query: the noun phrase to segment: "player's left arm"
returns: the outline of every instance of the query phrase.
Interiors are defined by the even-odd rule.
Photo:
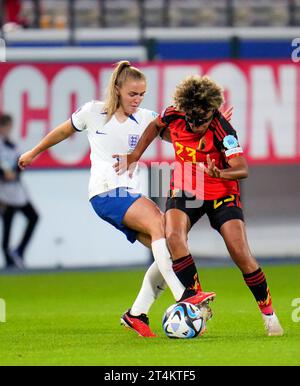
[[[249,177],[248,176],[248,165],[246,160],[244,156],[239,156],[229,159],[228,162],[229,167],[225,169],[220,169],[216,167],[214,158],[212,161],[209,155],[207,155],[207,167],[205,168],[205,172],[212,177],[230,180],[237,180]]]
[[[236,132],[227,119],[223,115],[219,115],[218,119],[215,124],[215,135],[214,142],[217,149],[222,153],[223,153],[226,159],[227,167],[223,169],[218,168],[215,163],[215,160],[210,158],[209,153],[207,156],[207,167],[204,167],[205,172],[212,177],[230,180],[237,180],[247,178],[248,174],[248,167],[247,162],[243,154],[243,150],[239,143],[238,137]],[[229,114],[232,113],[232,109],[229,109]]]

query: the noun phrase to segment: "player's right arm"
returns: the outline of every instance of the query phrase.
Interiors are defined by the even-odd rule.
[[[159,134],[160,134],[163,128],[165,128],[165,124],[163,124],[158,115],[158,117],[149,124],[142,135],[136,147],[132,153],[134,159],[137,161],[139,160],[145,151]]]
[[[38,155],[53,146],[61,142],[71,136],[75,131],[75,130],[72,124],[71,119],[70,119],[60,125],[46,135],[34,148],[27,152],[22,155],[19,159],[18,165],[22,170],[29,166]]]

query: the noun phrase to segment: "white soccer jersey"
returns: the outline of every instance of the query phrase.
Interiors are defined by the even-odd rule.
[[[155,112],[145,109],[139,108],[136,113],[131,115],[125,122],[121,123],[116,119],[115,115],[106,123],[107,115],[103,112],[104,102],[98,101],[92,101],[85,104],[74,113],[71,118],[73,126],[77,131],[87,131],[88,139],[90,144],[91,152],[90,156],[91,162],[91,171],[89,187],[89,198],[119,187],[129,187],[140,193],[138,177],[138,170],[136,169],[131,179],[127,172],[120,176],[117,175],[113,167],[117,160],[111,157],[114,154],[124,154],[132,152],[136,146],[140,137],[148,125],[157,115]]]

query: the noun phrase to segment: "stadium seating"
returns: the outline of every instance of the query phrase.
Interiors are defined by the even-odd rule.
[[[145,26],[150,27],[209,27],[232,25],[233,26],[284,26],[300,24],[300,0],[234,0],[230,3],[223,0],[146,0],[142,1],[132,0],[88,0],[84,1],[73,1],[75,16],[75,23],[77,27],[93,28],[98,27],[139,27],[141,11]],[[69,0],[40,0],[40,27],[47,28],[61,28],[67,24],[70,18],[69,14],[70,4]],[[24,16],[28,22],[29,26],[33,26],[35,9],[33,0],[23,0],[22,4]]]

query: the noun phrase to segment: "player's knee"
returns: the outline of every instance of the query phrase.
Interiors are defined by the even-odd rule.
[[[150,228],[151,227],[150,232],[153,236],[155,234],[156,236],[160,235],[160,237],[165,237],[165,229],[164,214],[158,211],[156,215],[151,220]]]
[[[180,231],[173,229],[166,231],[166,237],[167,243],[172,253],[175,252],[178,246],[185,245],[186,243],[186,237],[184,233]]]

